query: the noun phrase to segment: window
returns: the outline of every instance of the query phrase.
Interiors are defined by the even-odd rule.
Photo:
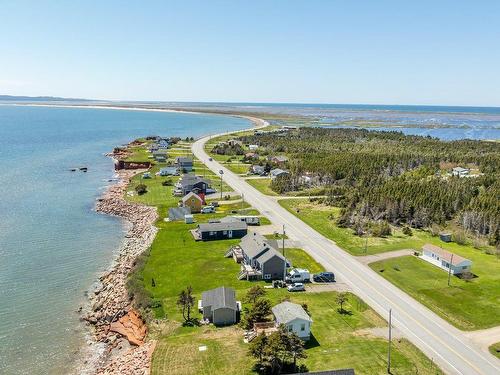
[[[215,232],[214,231],[210,231],[209,234],[211,236],[215,235]]]
[[[272,275],[270,274],[264,274],[264,279],[268,280],[271,279]]]
[[[227,231],[225,229],[223,232],[223,235],[227,235]]]
[[[305,323],[302,323],[300,327],[300,331],[302,332],[305,331]]]
[[[291,332],[293,331],[293,326],[291,325],[288,326],[288,331]]]
[[[462,270],[463,268],[464,270],[468,268],[468,266],[462,266]]]

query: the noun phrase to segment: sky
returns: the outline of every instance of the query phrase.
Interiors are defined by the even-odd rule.
[[[83,98],[123,100],[258,102],[461,105],[484,106],[500,106],[500,1],[439,0],[399,1],[273,0],[183,1],[95,1],[91,0],[47,1],[0,0],[0,94],[21,95],[46,95]]]

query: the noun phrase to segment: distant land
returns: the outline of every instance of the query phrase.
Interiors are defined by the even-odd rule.
[[[84,99],[78,98],[68,98],[48,96],[20,96],[4,95],[0,95],[0,101],[18,101],[41,102],[87,102],[91,101],[94,102],[99,100]]]

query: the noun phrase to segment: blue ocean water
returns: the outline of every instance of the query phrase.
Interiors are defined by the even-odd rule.
[[[73,364],[79,347],[83,344],[83,332],[76,309],[85,302],[84,292],[91,286],[101,271],[108,267],[123,237],[124,224],[119,219],[95,213],[93,209],[95,200],[109,183],[114,174],[112,161],[103,155],[116,146],[145,135],[184,136],[199,136],[220,131],[242,129],[250,125],[248,120],[226,116],[120,110],[6,106],[0,106],[0,374],[52,374],[67,373]],[[69,167],[89,166],[89,172],[70,172]]]

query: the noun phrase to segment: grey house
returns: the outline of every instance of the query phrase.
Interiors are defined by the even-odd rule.
[[[209,223],[205,223],[199,224],[197,229],[193,230],[192,233],[196,241],[197,240],[207,241],[210,240],[219,240],[235,238],[240,238],[244,237],[247,233],[247,223],[237,220],[233,220],[231,221],[222,221]]]
[[[235,297],[235,293],[234,289],[222,286],[218,288],[203,292],[201,301],[199,301],[199,310],[202,312],[204,320],[208,320],[215,325],[228,325],[235,324],[238,320],[239,307]]]
[[[271,179],[276,179],[274,178],[285,176],[289,174],[290,173],[286,171],[279,168],[275,168],[277,169],[273,169],[270,171],[270,175]]]
[[[186,174],[176,183],[175,187],[174,194],[177,192],[183,196],[196,189],[196,193],[206,194],[208,188],[210,187],[211,181],[195,175],[193,174]]]
[[[242,269],[238,278],[241,279],[248,279],[252,278],[268,280],[283,279],[288,264],[282,254],[274,248],[266,238],[259,234],[253,232],[248,234],[243,238],[238,247],[243,256],[243,260]]]
[[[178,157],[175,159],[175,163],[179,170],[186,172],[190,172],[193,171],[193,159],[189,157]]]

